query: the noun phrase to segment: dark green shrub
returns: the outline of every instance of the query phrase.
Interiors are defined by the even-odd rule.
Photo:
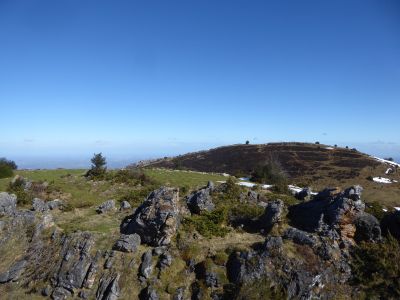
[[[14,194],[17,196],[17,204],[20,205],[26,206],[31,204],[34,197],[34,195],[29,191],[25,191],[24,186],[25,188],[25,182],[23,178],[19,178],[13,182],[10,182],[8,188],[7,187],[7,192]]]
[[[211,212],[204,212],[199,215],[194,215],[183,220],[183,225],[186,227],[192,227],[205,237],[210,238],[213,236],[218,236],[222,237],[226,235],[230,230],[224,226],[227,218],[227,214],[225,209],[218,209]]]
[[[8,160],[5,158],[0,158],[0,178],[5,178],[12,177],[13,175],[13,171],[17,169],[17,166],[14,161]]]
[[[253,172],[251,180],[255,182],[270,184],[277,186],[279,190],[280,189],[284,186],[286,185],[286,190],[287,188],[288,182],[287,177],[282,168],[276,161],[272,160],[269,161],[271,162],[269,162],[263,166],[258,168]]]
[[[353,259],[351,264],[353,277],[352,280],[352,284],[360,288],[366,299],[400,299],[400,247],[398,242],[390,235],[383,243],[372,243],[362,242],[353,252]]]
[[[373,215],[380,221],[383,219],[387,212],[383,211],[384,208],[379,202],[375,201],[373,202],[366,203],[366,206],[365,211]]]

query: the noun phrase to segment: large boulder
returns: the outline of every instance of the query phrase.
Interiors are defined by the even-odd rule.
[[[137,234],[125,235],[123,233],[115,244],[113,248],[120,251],[125,252],[135,252],[137,248],[140,244],[141,243],[141,239],[139,235]]]
[[[127,234],[137,233],[141,237],[141,241],[152,246],[160,246],[170,244],[172,238],[175,234],[179,224],[179,193],[176,188],[163,187],[152,192],[144,202],[136,210],[133,216],[127,218],[121,226],[122,233]]]
[[[12,215],[15,211],[16,210],[17,198],[14,194],[9,194],[5,192],[0,192],[0,216],[5,215]]]
[[[211,194],[214,189],[214,184],[210,181],[207,186],[193,193],[189,196],[187,198],[187,204],[191,213],[193,213],[198,214],[203,211],[212,211],[215,207],[215,206],[212,200]]]
[[[115,201],[111,199],[104,202],[99,206],[97,207],[96,212],[100,214],[105,213],[110,211],[115,210]]]
[[[341,192],[337,189],[326,189],[317,194],[313,200],[293,206],[289,208],[289,217],[292,225],[300,229],[311,232],[329,232],[324,227],[326,226],[337,231],[341,237],[353,243],[356,232],[356,220],[364,214],[365,206],[361,199],[362,188],[359,186],[353,186]]]
[[[381,240],[381,229],[380,224],[376,217],[372,215],[367,213],[364,213],[357,217],[355,221],[356,230],[355,235],[355,239],[357,242],[364,241],[371,241],[376,242]]]
[[[260,217],[260,226],[265,229],[271,229],[274,224],[281,222],[284,214],[284,208],[285,208],[284,204],[282,200],[277,200],[269,202],[268,202],[267,206],[266,206],[264,214]]]
[[[143,254],[142,258],[142,262],[140,266],[139,273],[139,277],[141,277],[147,279],[150,277],[153,270],[152,259],[152,252],[153,251],[149,250]]]

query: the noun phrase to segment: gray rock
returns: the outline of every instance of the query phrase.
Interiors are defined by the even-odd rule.
[[[122,233],[127,234],[136,233],[140,235],[142,242],[153,246],[160,246],[170,244],[172,238],[176,232],[180,221],[179,216],[180,211],[178,190],[173,188],[163,187],[152,192],[139,208],[137,208],[133,216],[129,218],[121,226]]]
[[[135,252],[137,248],[140,244],[141,243],[141,239],[139,235],[135,233],[133,234],[127,235],[121,234],[120,238],[117,241],[114,245],[113,249],[118,250],[124,252]]]
[[[159,267],[162,269],[169,267],[172,265],[173,258],[171,254],[168,252],[164,252],[166,253],[161,254],[159,262]]]
[[[51,287],[49,286],[45,286],[47,287],[43,288],[41,292],[42,296],[47,297],[51,295]]]
[[[250,202],[257,202],[259,198],[259,194],[257,192],[250,190],[247,195]]]
[[[283,242],[282,237],[278,236],[268,236],[265,241],[262,248],[263,248],[263,250],[268,252],[270,253],[275,252],[279,252],[282,250]]]
[[[63,204],[63,202],[62,201],[58,199],[53,199],[55,200],[49,201],[47,203],[47,207],[51,210],[57,209],[61,207]]]
[[[268,203],[263,214],[260,218],[260,221],[261,227],[268,230],[272,228],[273,225],[282,221],[282,219],[284,212],[284,204],[282,200],[277,200],[269,202]]]
[[[166,251],[166,247],[164,246],[160,246],[162,247],[157,247],[153,248],[153,255],[161,255]]]
[[[210,211],[214,210],[215,206],[212,200],[211,194],[214,188],[214,185],[209,182],[209,183],[206,187],[199,190],[193,193],[189,196],[187,198],[187,203],[188,207],[191,212],[191,213],[198,214],[203,211]]]
[[[363,189],[360,185],[357,185],[350,187],[345,190],[343,196],[352,200],[355,201],[361,200],[361,197]]]
[[[173,296],[173,300],[184,300],[184,293],[185,289],[184,287],[180,287],[178,288],[177,288],[174,295]]]
[[[80,291],[78,295],[79,298],[84,299],[89,299],[89,296],[87,292],[85,291]]]
[[[122,201],[120,206],[120,210],[124,210],[132,208],[131,207],[130,203],[127,201]]]
[[[314,236],[313,235],[301,230],[294,228],[290,228],[285,231],[283,238],[284,237],[285,239],[289,239],[298,244],[303,245],[313,246],[316,244],[316,240]]]
[[[355,239],[357,242],[364,241],[372,241],[376,242],[381,240],[381,228],[378,220],[373,215],[366,213],[364,213],[357,217],[355,221],[356,231],[355,235]]]
[[[119,274],[115,275],[105,275],[100,279],[99,286],[96,292],[96,300],[117,300],[120,294],[120,288],[118,283],[120,276]]]
[[[51,295],[51,298],[54,300],[59,300],[66,299],[70,297],[71,297],[72,293],[71,291],[65,288],[61,287],[56,287],[53,291]]]
[[[52,282],[54,282],[55,291],[53,291],[53,294],[63,293],[62,288],[72,293],[75,290],[80,288],[84,285],[89,269],[92,264],[92,259],[90,255],[90,251],[94,243],[92,236],[87,233],[78,233],[71,236],[62,238],[62,248],[60,254],[62,260],[56,273],[53,275]]]
[[[34,198],[33,201],[32,206],[32,210],[38,212],[44,212],[48,210],[49,209],[45,201],[39,198]]]
[[[218,275],[214,272],[206,272],[205,275],[205,283],[207,287],[216,288],[219,286],[219,282]]]
[[[108,212],[115,209],[115,201],[113,200],[108,200],[104,202],[99,206],[97,207],[96,212],[100,214]]]
[[[142,262],[140,266],[139,273],[139,277],[143,277],[147,279],[150,277],[153,270],[152,261],[152,252],[153,251],[149,250],[143,254],[142,258]]]
[[[20,277],[24,270],[26,265],[27,265],[27,261],[25,260],[22,260],[15,262],[10,268],[9,270],[5,272],[0,274],[0,283],[5,283],[11,281],[17,281]]]
[[[148,286],[145,291],[143,298],[145,300],[159,300],[159,297],[156,291],[153,287],[149,286]]]
[[[5,192],[0,192],[0,216],[5,215],[12,215],[15,211],[16,210],[17,198],[14,194],[9,194]]]

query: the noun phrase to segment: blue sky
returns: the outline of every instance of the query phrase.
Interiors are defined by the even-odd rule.
[[[353,146],[376,154],[400,156],[400,37],[400,2],[396,0],[312,1],[170,1],[27,1],[0,0],[0,101],[1,107],[0,156],[15,157],[83,157],[101,151],[117,159],[167,155],[249,140],[253,143],[276,141],[318,141]]]

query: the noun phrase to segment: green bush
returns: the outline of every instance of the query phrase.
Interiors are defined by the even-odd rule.
[[[352,284],[358,286],[364,295],[363,296],[368,299],[400,299],[400,247],[398,241],[391,236],[390,236],[381,243],[371,243],[363,242],[354,250],[352,264],[351,263],[353,277],[352,280]]]
[[[146,185],[156,183],[152,179],[145,174],[142,170],[138,169],[123,169],[110,174],[108,179],[114,182],[118,183],[135,184],[139,184],[143,186]]]
[[[25,191],[24,187],[25,183],[23,179],[19,178],[13,182],[10,182],[8,188],[7,187],[7,192],[14,194],[17,196],[17,204],[20,205],[27,205],[31,204],[34,197],[34,195],[29,191]]]
[[[264,212],[264,208],[261,207],[257,205],[245,203],[238,203],[238,204],[232,207],[229,212],[229,219],[232,220],[250,220],[255,219],[262,215]]]
[[[227,217],[227,213],[225,209],[218,209],[211,212],[204,212],[199,215],[194,215],[183,220],[183,225],[186,227],[192,227],[205,237],[210,238],[213,236],[217,236],[222,237],[226,235],[230,230],[224,226],[226,223]]]
[[[266,164],[258,168],[253,172],[251,180],[255,182],[262,183],[271,184],[275,186],[280,190],[287,190],[288,181],[287,177],[279,163],[273,160],[269,160],[271,161]]]
[[[387,213],[383,211],[384,208],[379,202],[376,201],[372,202],[366,203],[366,207],[365,210],[366,212],[371,214],[377,218],[380,222],[383,219],[386,214]]]
[[[94,154],[91,160],[92,165],[90,170],[88,170],[85,176],[90,178],[93,179],[104,179],[106,175],[106,169],[107,171],[106,164],[106,158],[101,154],[103,153],[96,153],[98,154]]]

